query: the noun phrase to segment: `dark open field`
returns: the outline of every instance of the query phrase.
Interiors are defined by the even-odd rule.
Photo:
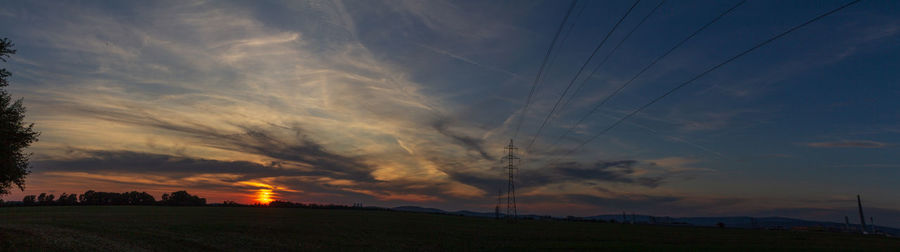
[[[0,250],[74,250],[89,251],[128,250],[132,251],[149,250],[177,251],[192,250],[295,250],[316,249],[335,250],[485,250],[544,249],[579,250],[612,249],[645,250],[709,250],[714,249],[785,250],[808,249],[836,250],[866,249],[900,251],[900,239],[832,233],[748,230],[689,227],[673,227],[551,221],[521,221],[514,223],[478,218],[403,212],[351,210],[332,210],[280,208],[173,207],[105,206],[77,206],[73,207],[34,207],[0,208]]]

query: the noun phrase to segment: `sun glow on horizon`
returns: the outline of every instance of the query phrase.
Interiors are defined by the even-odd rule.
[[[259,203],[264,204],[268,204],[273,201],[275,200],[273,198],[272,200],[273,193],[271,189],[258,189],[257,194],[256,192],[257,199],[256,199]]]

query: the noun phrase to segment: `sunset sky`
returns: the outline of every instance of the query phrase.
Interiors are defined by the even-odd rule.
[[[546,125],[530,148],[526,148],[570,81],[592,51],[634,2],[630,1],[579,1],[575,6],[547,66],[527,111],[522,109],[542,61],[571,3],[567,1],[395,1],[10,1],[0,8],[0,37],[9,37],[19,52],[1,65],[13,73],[8,89],[16,97],[24,97],[28,120],[43,134],[31,148],[33,168],[24,192],[18,190],[1,198],[16,201],[28,194],[95,191],[146,191],[156,195],[183,189],[217,203],[228,200],[252,204],[261,190],[270,190],[273,199],[307,202],[388,206],[414,205],[452,210],[493,211],[498,189],[507,187],[501,158],[520,118],[525,118],[516,139],[522,159],[517,181],[520,214],[588,215],[628,212],[675,216],[781,216],[840,222],[846,214],[854,220],[857,193],[878,225],[900,226],[900,48],[900,1],[863,1],[797,30],[691,83],[580,148],[573,149],[628,113],[737,53],[849,1],[749,1],[732,11],[651,67],[558,143],[557,139],[609,94],[674,45],[739,1],[667,1],[651,14],[660,1],[640,1],[615,31],[574,84],[587,83]],[[621,45],[589,79],[588,74],[621,40]],[[623,41],[648,13],[647,20]]]

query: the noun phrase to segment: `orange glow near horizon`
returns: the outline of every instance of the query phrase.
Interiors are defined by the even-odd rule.
[[[258,189],[256,196],[257,196],[257,201],[262,204],[266,204],[266,205],[275,200],[273,198],[272,200],[273,193],[271,189]]]

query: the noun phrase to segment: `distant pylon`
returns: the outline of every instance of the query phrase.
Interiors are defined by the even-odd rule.
[[[500,219],[500,207],[502,200],[502,187],[500,188],[498,188],[497,205],[496,203],[495,210],[495,219]]]
[[[514,183],[516,166],[515,162],[519,159],[515,154],[515,152],[518,148],[515,147],[512,139],[510,139],[509,145],[505,148],[508,153],[505,158],[508,162],[507,171],[508,169],[508,179],[507,202],[507,212],[506,210],[507,217],[517,218],[517,211],[515,195],[515,181]]]

